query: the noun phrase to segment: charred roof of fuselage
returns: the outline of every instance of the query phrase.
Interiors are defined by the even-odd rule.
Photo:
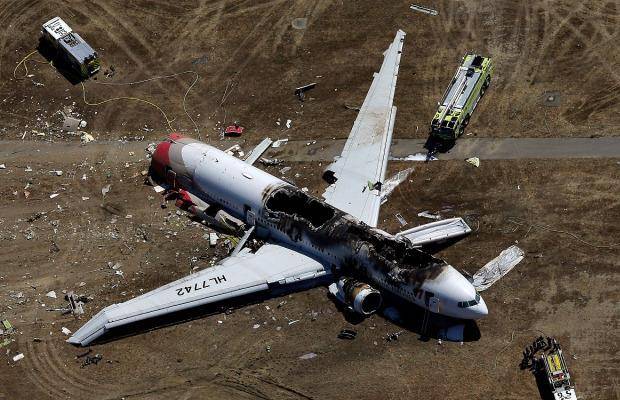
[[[442,260],[414,247],[406,238],[395,237],[363,223],[328,204],[307,194],[294,186],[282,185],[265,191],[265,206],[269,214],[277,216],[282,230],[296,241],[301,240],[302,230],[316,246],[327,248],[337,245],[345,245],[356,252],[366,249],[371,262],[393,280],[403,282],[420,282],[438,275],[447,264]],[[346,263],[353,267],[354,263]]]

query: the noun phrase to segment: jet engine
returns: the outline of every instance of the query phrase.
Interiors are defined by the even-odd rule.
[[[349,277],[342,277],[337,282],[330,285],[329,290],[332,295],[351,309],[362,315],[369,315],[377,311],[381,305],[382,299],[381,293],[366,283],[358,281]]]

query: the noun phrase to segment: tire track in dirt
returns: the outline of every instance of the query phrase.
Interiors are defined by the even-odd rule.
[[[48,371],[48,363],[45,359],[44,348],[42,352],[42,346],[46,341],[40,343],[36,346],[31,342],[27,343],[28,352],[31,357],[26,357],[27,363],[26,373],[28,377],[28,382],[35,385],[40,391],[47,394],[52,398],[58,399],[67,398],[68,393],[65,389],[58,388],[59,381],[50,375]]]
[[[56,385],[60,384],[64,384],[66,389],[62,389],[78,396],[78,398],[89,397],[113,388],[112,386],[102,385],[87,379],[72,371],[72,366],[66,366],[59,356],[59,352],[53,342],[41,342],[44,346],[39,347],[40,352],[42,347],[42,356],[46,357],[42,365],[43,369],[39,373]]]

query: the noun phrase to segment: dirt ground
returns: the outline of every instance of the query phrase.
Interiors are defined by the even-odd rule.
[[[483,161],[479,169],[458,160],[415,164],[415,171],[382,208],[380,228],[393,233],[402,229],[393,214],[400,212],[410,227],[429,221],[416,216],[421,210],[442,211],[443,217],[465,216],[475,230],[470,237],[439,254],[452,264],[471,273],[515,242],[527,252],[523,263],[483,294],[491,314],[478,323],[481,339],[461,344],[422,340],[418,332],[406,331],[393,343],[383,337],[402,328],[376,315],[354,326],[347,322],[321,287],[203,318],[94,346],[91,353],[104,356],[100,363],[82,367],[84,350],[66,344],[62,326],[74,331],[102,307],[131,298],[211,264],[222,249],[210,249],[203,235],[209,230],[190,221],[173,207],[160,208],[161,198],[143,183],[142,171],[149,165],[143,153],[116,144],[100,151],[31,153],[9,140],[78,141],[78,136],[59,131],[57,111],[69,107],[89,123],[85,130],[99,139],[140,138],[144,144],[163,138],[169,125],[157,108],[135,100],[120,100],[93,107],[82,103],[82,85],[72,85],[36,53],[13,74],[16,64],[36,46],[40,23],[58,14],[99,51],[106,71],[114,64],[116,74],[84,83],[89,103],[119,96],[142,98],[160,106],[174,129],[218,141],[218,129],[238,118],[247,129],[246,141],[255,142],[265,136],[313,139],[347,136],[356,114],[343,105],[360,105],[385,49],[399,27],[407,32],[395,101],[399,109],[394,136],[423,138],[436,104],[466,49],[492,55],[497,65],[492,87],[474,115],[468,132],[490,137],[616,136],[619,120],[618,2],[443,1],[428,5],[440,10],[437,18],[411,11],[408,2],[274,1],[0,1],[0,21],[11,28],[0,32],[0,164],[7,164],[0,172],[0,316],[13,322],[17,333],[1,337],[15,340],[0,351],[0,398],[145,399],[161,398],[318,399],[380,398],[471,399],[539,399],[533,375],[519,369],[522,348],[541,333],[559,338],[581,399],[620,399],[618,376],[620,205],[618,194],[620,159]],[[286,176],[318,196],[322,191],[321,164],[292,162]],[[91,297],[81,321],[49,309],[64,307],[63,290]],[[100,85],[104,83],[124,83],[192,70],[201,76],[187,96],[186,108],[198,126],[199,134],[183,110],[183,99],[195,76],[190,74],[134,85]],[[294,87],[313,81],[319,82],[302,105],[293,95]],[[561,92],[558,107],[543,106],[545,91]],[[354,341],[337,340],[339,330],[349,327],[359,332]],[[292,29],[292,19],[308,17],[306,30]],[[413,164],[393,162],[391,173]],[[312,351],[318,356],[307,360],[298,358]],[[22,352],[25,358],[14,363],[13,355]],[[280,166],[266,168],[278,176]],[[57,299],[45,296],[54,289]]]

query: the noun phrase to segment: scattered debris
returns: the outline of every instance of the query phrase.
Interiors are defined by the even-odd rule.
[[[95,139],[91,134],[83,132],[80,138],[81,143],[85,144],[90,142],[95,141]]]
[[[271,147],[273,148],[277,148],[287,143],[289,139],[287,138],[285,139],[279,139],[273,142]]]
[[[4,164],[0,164],[0,169],[6,169],[6,165],[3,163]]]
[[[80,124],[82,121],[81,119],[72,117],[73,116],[66,115],[63,113],[64,118],[63,122],[62,129],[67,132],[75,132],[80,128]]]
[[[272,166],[281,164],[282,162],[282,160],[276,159],[260,158],[260,160],[259,161],[264,165]]]
[[[404,219],[400,213],[396,213],[395,216],[399,223],[403,226],[407,225],[407,221]]]
[[[110,192],[111,188],[111,186],[113,185],[109,184],[105,186],[101,189],[102,196],[104,197]]]
[[[381,188],[381,204],[384,204],[387,200],[388,196],[393,192],[396,187],[407,179],[409,175],[413,172],[414,168],[412,167],[401,171],[396,174],[390,178],[384,181]]]
[[[419,5],[414,4],[410,6],[410,9],[423,13],[428,14],[433,16],[437,16],[439,12],[438,11],[431,8]]]
[[[439,220],[441,219],[441,215],[439,213],[435,214],[432,214],[428,211],[423,211],[417,214],[417,216],[421,217],[435,220]]]
[[[300,321],[301,320],[292,320],[288,322],[288,325],[292,325]]]
[[[287,129],[290,129],[291,127],[292,120],[288,119],[287,118],[285,125]]]
[[[304,360],[312,359],[318,356],[317,355],[317,354],[313,352],[312,352],[305,354],[299,357],[299,359]]]
[[[416,153],[416,154],[405,156],[407,157],[390,157],[390,160],[395,161],[421,161],[419,162],[433,161],[438,160],[435,156],[431,156],[429,159],[428,155],[427,155],[420,153]]]
[[[87,366],[92,364],[97,365],[99,361],[101,361],[103,358],[104,357],[100,354],[94,354],[96,355],[92,356],[87,355],[81,366],[81,368],[83,368]]]
[[[316,82],[312,83],[296,88],[294,93],[299,99],[299,100],[303,102],[305,98],[305,92],[306,92],[316,87]]]
[[[57,193],[53,193],[51,194],[50,194],[49,198],[52,199],[60,195]]]
[[[240,126],[238,122],[235,121],[233,125],[226,127],[225,131],[224,132],[224,136],[229,137],[237,137],[241,136],[244,130],[244,127]]]
[[[62,327],[61,332],[62,330],[62,333],[68,336],[69,335],[73,332],[67,328],[65,327]]]
[[[353,330],[349,329],[345,329],[341,330],[337,337],[340,339],[348,340],[352,340],[356,338],[357,332]]]
[[[24,354],[22,353],[18,353],[17,355],[13,357],[13,361],[16,362],[24,358]]]
[[[273,141],[269,138],[265,138],[251,151],[245,159],[246,163],[251,165],[255,163],[268,148],[272,145]]]
[[[76,316],[84,314],[83,305],[87,299],[83,297],[79,297],[74,294],[72,290],[65,295],[65,300],[69,301],[69,307],[68,312]],[[83,286],[86,284],[82,281],[79,286]],[[84,283],[84,285],[81,284]]]
[[[399,337],[403,332],[404,331],[400,331],[398,332],[387,334],[384,338],[385,340],[389,342],[396,341],[400,338]]]
[[[292,168],[288,166],[281,168],[279,172],[283,175],[285,174],[292,169]]]
[[[260,328],[261,325],[259,324],[254,324],[253,327],[253,329],[257,329]]]
[[[46,295],[46,297],[54,298],[55,300],[57,297],[56,292],[52,290],[53,291],[48,292]]]
[[[213,232],[209,233],[209,244],[212,248],[213,247],[217,245],[218,238],[219,240],[217,233]]]
[[[473,277],[473,285],[479,293],[487,289],[505,275],[520,262],[524,259],[524,251],[514,245],[501,252],[499,256],[492,260],[475,273]]]
[[[475,166],[475,167],[479,167],[480,165],[480,159],[477,157],[472,157],[465,160],[466,162],[471,164]]]

